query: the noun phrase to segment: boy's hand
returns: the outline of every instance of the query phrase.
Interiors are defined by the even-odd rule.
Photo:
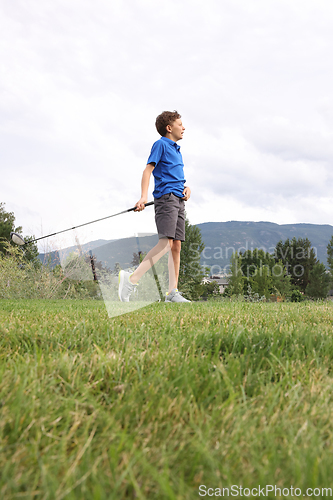
[[[190,198],[191,194],[191,189],[189,187],[185,187],[183,193],[184,196],[183,197],[184,201],[186,201]]]
[[[135,204],[135,207],[138,207],[134,210],[137,211],[141,211],[145,209],[145,205],[147,202],[147,198],[145,197],[141,197],[139,201]]]

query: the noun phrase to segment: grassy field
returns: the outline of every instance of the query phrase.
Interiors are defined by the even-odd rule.
[[[1,300],[0,305],[0,500],[25,499],[121,500],[126,499],[191,499],[204,497],[205,488],[229,488],[233,485],[254,488],[271,484],[281,488],[301,488],[303,498],[314,498],[305,493],[307,488],[333,488],[333,388],[332,373],[333,351],[333,305],[329,303],[205,303],[186,305],[158,303],[129,314],[109,319],[103,301],[9,301]],[[270,493],[265,498],[277,498],[281,496]]]

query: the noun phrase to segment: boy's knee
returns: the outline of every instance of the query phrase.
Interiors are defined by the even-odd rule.
[[[179,240],[173,240],[172,247],[171,247],[173,252],[175,252],[180,253],[181,249],[181,241]]]

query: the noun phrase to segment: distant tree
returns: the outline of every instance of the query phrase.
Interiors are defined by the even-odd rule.
[[[242,270],[244,275],[248,278],[256,274],[256,270],[264,266],[268,266],[271,270],[275,263],[275,260],[273,255],[266,252],[262,249],[256,248],[253,250],[248,250],[241,254],[242,260]]]
[[[288,275],[286,268],[281,260],[275,261],[274,255],[264,251],[263,249],[256,248],[252,250],[248,250],[240,254],[241,260],[241,267],[243,279],[244,294],[248,294],[249,286],[252,294],[256,294],[260,297],[264,296],[268,299],[271,294],[277,294],[283,298],[290,297],[292,287],[291,282],[291,276]]]
[[[329,269],[331,279],[333,282],[333,236],[332,236],[328,244],[327,249],[327,261]]]
[[[139,265],[145,257],[146,253],[144,252],[139,251],[138,253],[133,252],[133,255],[131,265],[135,267]]]
[[[200,296],[204,298],[218,297],[220,295],[220,291],[218,283],[216,281],[212,281],[207,283],[202,284],[202,289],[201,294]]]
[[[18,234],[22,234],[22,227],[15,227],[15,217],[13,212],[7,212],[5,209],[5,204],[0,202],[0,252],[6,253],[6,241],[11,243],[10,232],[17,232]]]
[[[284,299],[290,298],[292,291],[291,276],[288,274],[286,269],[281,260],[280,260],[273,266],[272,271],[272,286],[273,290],[272,291],[276,293]]]
[[[113,274],[118,276],[120,271],[121,271],[121,267],[119,263],[117,261],[114,266]]]
[[[106,262],[98,261],[95,254],[93,254],[93,257],[95,269],[99,271],[103,271],[108,273],[112,273],[112,270],[104,263]],[[90,255],[85,254],[85,261],[89,263],[91,266],[91,259]]]
[[[201,252],[205,249],[205,244],[202,240],[200,229],[195,225],[190,224],[186,215],[185,218],[185,229],[186,235],[185,242],[182,243],[180,258],[179,283],[178,285],[180,290],[187,296],[193,300],[195,300],[200,296],[201,290],[201,283],[204,276],[204,272],[200,264],[200,260]]]
[[[17,246],[12,241],[10,235],[11,232],[15,232],[22,235],[22,226],[15,227],[15,216],[13,212],[7,212],[5,209],[5,204],[0,202],[0,252],[4,254],[8,254],[9,249],[8,245]],[[35,268],[39,268],[41,266],[41,262],[38,257],[39,253],[37,245],[34,243],[30,243],[21,248],[23,255],[23,259],[26,261],[32,262]],[[34,236],[24,238],[26,242],[32,241],[34,238]]]
[[[311,246],[311,242],[306,238],[300,238],[296,239],[295,237],[291,240],[287,239],[285,242],[279,241],[275,250],[275,259],[277,263],[280,259],[291,277],[291,283],[301,291],[304,293],[309,281],[310,272],[318,261],[316,258],[315,251]]]
[[[271,281],[268,277],[272,275],[272,268],[274,267],[275,261],[274,256],[266,252],[262,249],[255,248],[254,250],[248,250],[243,253],[240,253],[242,261],[241,267],[244,278],[244,294],[248,289],[249,284],[253,292],[253,284],[255,289],[260,288],[261,290],[264,277],[264,275],[267,276],[270,288],[272,285]],[[268,292],[264,292],[260,296],[264,295],[267,296]],[[265,267],[269,271],[262,271]],[[255,293],[260,293],[256,291]]]
[[[326,298],[329,290],[330,282],[330,276],[325,267],[323,263],[318,262],[313,268],[310,273],[309,282],[306,288],[306,295],[312,298],[317,299]]]
[[[267,300],[270,297],[272,289],[272,279],[269,267],[266,265],[264,265],[258,268],[257,268],[255,273],[249,280],[251,288],[253,292],[258,294],[260,297],[265,296]]]
[[[138,253],[133,252],[133,255],[131,263],[132,266],[138,266],[140,263],[140,254]]]
[[[231,296],[234,295],[243,295],[244,291],[244,285],[245,279],[243,275],[242,268],[242,256],[238,252],[234,252],[231,258],[231,267],[230,271],[231,275],[229,279],[227,290],[225,295]]]
[[[40,268],[42,265],[41,259],[40,261],[39,256],[39,251],[37,245],[34,243],[28,243],[28,244],[24,246],[24,259],[30,262],[34,265],[35,268]],[[24,238],[26,242],[29,242],[34,239],[34,236],[29,236]]]

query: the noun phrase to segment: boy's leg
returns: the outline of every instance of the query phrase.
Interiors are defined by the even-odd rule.
[[[156,246],[151,249],[145,257],[138,267],[130,277],[130,282],[135,285],[143,275],[164,255],[169,251],[172,245],[173,240],[166,238],[161,238]]]
[[[178,282],[180,263],[181,241],[164,238],[161,238],[156,246],[152,249],[149,252],[139,266],[130,277],[130,282],[135,285],[143,275],[164,255],[169,251],[168,267],[169,271],[169,292],[178,287]]]
[[[164,255],[169,251],[168,270],[169,268],[169,296],[169,302],[190,302],[181,296],[177,289],[178,283],[180,263],[181,241],[185,240],[185,220],[184,201],[171,193],[161,196],[161,199],[155,200],[155,219],[159,236],[159,243],[152,249],[151,249],[139,266],[132,275],[127,272],[127,287],[133,287],[148,270]],[[176,234],[171,238],[169,235]]]
[[[165,301],[169,303],[171,302],[182,303],[191,303],[191,301],[185,299],[182,295],[178,290],[178,283],[180,264],[181,242],[185,240],[185,224],[184,201],[180,199],[179,204],[179,208],[177,222],[176,232],[175,237],[171,245],[171,249],[169,255],[169,291],[166,297]]]
[[[171,249],[169,253],[168,267],[169,269],[169,293],[174,289],[178,289],[178,283],[180,263],[181,241],[179,240],[173,240],[171,245]]]

